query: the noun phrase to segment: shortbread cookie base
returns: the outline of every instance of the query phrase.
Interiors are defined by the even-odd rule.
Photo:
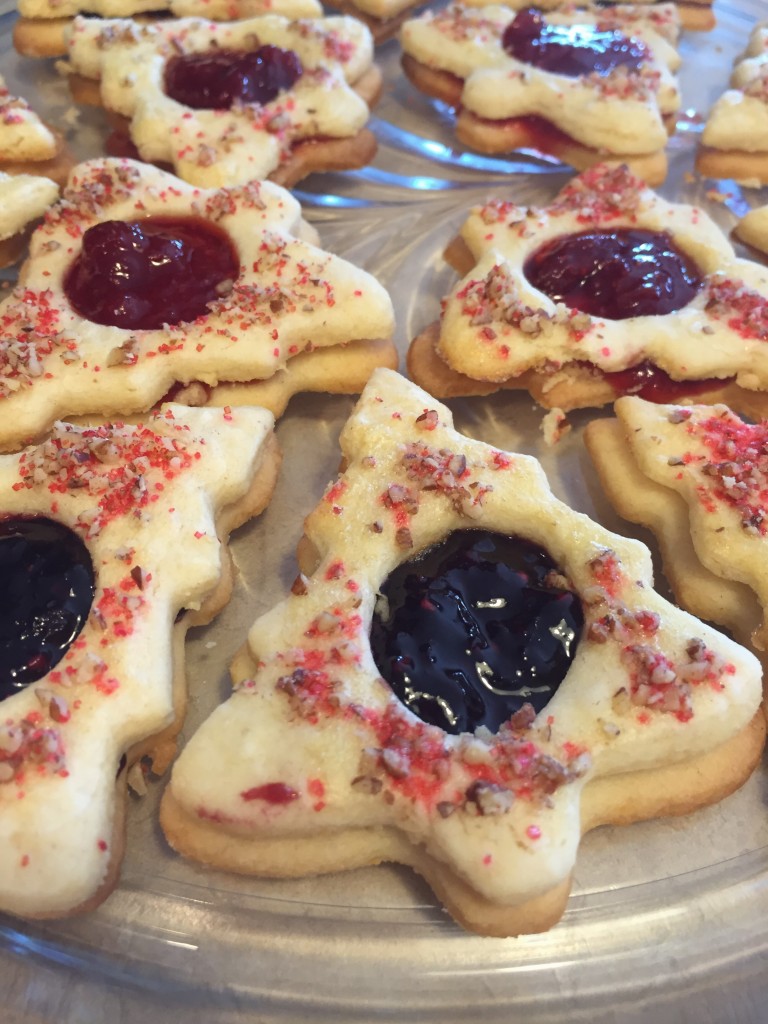
[[[562,132],[552,127],[544,148],[541,138],[524,118],[495,121],[484,119],[465,109],[459,109],[463,85],[462,79],[448,72],[428,67],[407,54],[403,54],[402,65],[407,77],[418,90],[458,109],[455,129],[457,138],[466,146],[482,153],[496,155],[508,153],[523,149],[534,149],[552,156],[581,171],[600,163],[624,163],[650,186],[659,185],[665,180],[667,172],[667,158],[664,151],[647,154],[613,154],[601,152],[582,145]]]
[[[696,156],[695,170],[703,176],[720,179],[730,179],[747,186],[758,186],[768,184],[768,152],[748,152],[721,150],[702,146]]]
[[[487,901],[448,867],[391,829],[346,829],[324,836],[300,836],[276,840],[238,834],[189,814],[166,789],[161,806],[161,824],[172,847],[182,854],[216,868],[243,874],[274,878],[288,878],[320,874],[390,862],[405,864],[423,876],[450,914],[464,927],[481,935],[503,937],[544,931],[553,926],[562,915],[570,890],[570,878],[538,897],[508,908]],[[677,765],[596,780],[586,786],[582,800],[582,832],[603,824],[626,824],[654,817],[683,815],[724,798],[745,782],[759,761],[765,738],[765,721],[761,712],[733,739],[705,755]]]
[[[627,446],[624,428],[616,418],[593,420],[587,425],[584,436],[586,446],[609,501],[623,518],[649,529],[656,537],[661,554],[664,574],[680,604],[698,617],[723,625],[742,644],[749,647],[751,635],[762,623],[762,613],[753,590],[745,584],[723,579],[704,567],[696,554],[692,540],[686,503],[680,495],[648,478],[640,471]]]
[[[710,31],[716,27],[716,20],[713,10],[713,4],[709,2],[699,3],[694,2],[690,3],[676,3],[680,18],[680,22],[683,29],[694,31]]]
[[[351,15],[365,24],[369,29],[376,44],[381,44],[396,36],[403,23],[420,7],[424,4],[425,0],[417,0],[395,15],[386,18],[374,16],[362,10],[351,0],[334,0],[326,4],[327,7],[344,14]]]
[[[19,17],[13,26],[13,46],[20,55],[35,58],[46,58],[57,57],[65,55],[67,50],[65,33],[72,20],[71,18],[45,19],[32,19]]]
[[[547,409],[558,408],[565,412],[583,408],[599,408],[612,402],[618,397],[616,391],[603,377],[578,364],[568,365],[553,373],[531,370],[502,382],[477,380],[452,369],[437,352],[440,330],[437,320],[411,342],[406,358],[409,377],[438,399],[487,395],[503,391],[527,390],[539,405]],[[748,391],[732,382],[725,382],[722,386],[703,392],[682,393],[675,399],[679,402],[696,402],[704,404],[725,403],[747,416],[758,419],[768,417],[768,393]]]
[[[26,249],[33,227],[32,226],[22,231],[7,239],[0,240],[0,268],[5,268],[12,265],[20,260]]]

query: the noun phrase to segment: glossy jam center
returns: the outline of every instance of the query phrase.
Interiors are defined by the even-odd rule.
[[[302,74],[303,69],[298,54],[268,44],[252,51],[219,50],[173,57],[166,63],[164,84],[166,95],[192,109],[229,109],[237,102],[248,104],[265,104],[276,98],[281,91],[291,88]]]
[[[643,43],[613,30],[600,30],[596,26],[587,24],[571,26],[548,24],[540,13],[532,9],[520,11],[502,35],[502,46],[507,53],[516,59],[545,71],[575,77],[592,73],[607,75],[620,65],[634,71],[650,55]]]
[[[403,563],[386,579],[371,629],[372,652],[379,670],[398,696],[418,717],[451,733],[471,732],[481,725],[494,731],[526,702],[543,709],[563,678],[576,651],[584,618],[577,595],[564,588],[564,580],[547,553],[524,539],[475,530],[458,531],[414,561]]]
[[[531,284],[554,300],[597,317],[621,321],[631,317],[666,314],[682,308],[692,300],[701,286],[700,272],[694,261],[677,248],[667,234],[637,229],[617,229],[611,232],[587,232],[568,235],[548,241],[527,260],[523,271]]]
[[[42,517],[14,517],[0,520],[0,677],[0,698],[4,698],[43,676],[60,661],[85,624],[93,600],[95,583],[91,558],[83,542],[67,527]]]
[[[228,234],[209,222],[193,218],[152,217],[135,222],[109,221],[96,224],[84,233],[81,252],[65,276],[64,287],[68,300],[77,313],[94,323],[134,330],[159,328],[193,320],[207,313],[209,304],[229,292],[239,272],[238,256]]]

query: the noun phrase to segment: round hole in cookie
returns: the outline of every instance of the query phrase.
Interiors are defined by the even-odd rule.
[[[72,530],[58,522],[39,516],[10,516],[0,519],[0,575],[4,583],[0,595],[0,698],[4,698],[45,676],[64,656],[81,631],[89,614],[94,595],[95,579],[91,557],[85,544]]]
[[[523,273],[531,284],[556,302],[562,302],[569,308],[610,320],[621,320],[642,316],[663,315],[683,308],[694,298],[702,285],[702,275],[696,263],[680,249],[666,233],[634,228],[617,228],[611,231],[588,231],[560,236],[545,243],[526,260]]]
[[[230,110],[235,103],[263,105],[272,101],[283,91],[292,87],[303,73],[301,61],[295,52],[271,45],[264,45],[253,51],[218,49],[200,53],[181,54],[170,58],[166,64],[164,75],[164,91],[170,98],[187,107],[204,110]]]
[[[371,649],[378,669],[401,701],[421,719],[454,734],[472,732],[482,725],[494,732],[526,703],[541,711],[566,675],[577,648],[584,622],[581,602],[547,552],[528,540],[480,530],[459,530],[417,557],[398,566],[382,585],[371,627]]]
[[[83,235],[81,251],[65,275],[64,288],[67,298],[75,311],[89,321],[130,330],[149,330],[191,321],[208,314],[210,305],[228,294],[239,274],[239,257],[229,235],[215,224],[195,217],[154,216],[135,221],[105,221],[92,226]]]
[[[572,25],[549,23],[539,11],[529,8],[519,12],[503,33],[502,46],[506,53],[520,61],[545,71],[571,77],[592,74],[607,75],[621,67],[635,72],[651,55],[645,44],[616,30],[600,28],[596,25],[588,23]]]

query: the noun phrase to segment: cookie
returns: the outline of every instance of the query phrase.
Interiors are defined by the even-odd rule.
[[[0,173],[13,174],[37,174],[50,178],[62,184],[72,166],[72,161],[60,136],[45,125],[24,99],[11,94],[4,79],[0,74]]]
[[[139,21],[154,22],[165,17],[202,17],[216,21],[228,21],[271,13],[293,18],[316,17],[322,15],[322,6],[315,0],[19,0],[18,5],[20,16],[14,24],[13,39],[15,49],[23,55],[37,58],[63,56],[67,50],[67,35],[74,17],[81,14],[106,18],[131,18],[136,16]]]
[[[751,210],[739,220],[734,228],[734,235],[741,241],[762,255],[768,255],[768,205],[756,207]]]
[[[474,209],[461,229],[461,241],[449,247],[448,258],[456,265],[473,267],[446,297],[440,322],[427,328],[412,344],[407,358],[411,378],[438,397],[489,393],[503,389],[527,389],[542,406],[565,410],[604,405],[622,393],[637,393],[657,401],[727,401],[751,416],[765,415],[768,374],[764,343],[768,333],[768,269],[754,262],[737,258],[727,238],[701,208],[666,202],[623,167],[599,166],[573,179],[547,207],[526,209],[500,197]]]
[[[373,45],[369,30],[355,19],[340,17],[289,20],[276,14],[224,24],[198,19],[183,19],[140,26],[133,22],[75,18],[69,39],[68,62],[78,75],[99,80],[104,107],[124,119],[127,133],[142,159],[171,166],[182,179],[203,187],[229,186],[269,177],[289,187],[312,171],[359,168],[372,160],[376,150],[375,136],[364,127],[381,86],[381,74],[372,62]]]
[[[425,5],[425,0],[332,0],[327,6],[342,13],[356,18],[368,27],[376,44],[381,44],[396,36],[406,19],[416,10]]]
[[[201,405],[212,401],[218,383],[268,382],[274,407],[282,409],[295,388],[312,387],[313,353],[334,348],[335,371],[329,372],[328,360],[321,360],[317,386],[345,393],[365,382],[359,378],[373,365],[393,365],[398,358],[391,340],[393,313],[388,294],[369,274],[315,246],[316,232],[302,220],[300,205],[287,191],[269,182],[253,182],[237,188],[201,190],[149,165],[104,159],[79,165],[63,197],[31,237],[29,258],[22,267],[18,285],[0,306],[0,447],[8,450],[36,437],[61,416],[125,416],[146,411],[179,386],[198,384],[189,400]],[[291,363],[302,356],[295,374]]]
[[[759,664],[749,652],[661,598],[653,589],[650,555],[644,546],[611,533],[555,499],[537,460],[493,448],[456,432],[448,409],[395,373],[377,369],[340,437],[344,469],[306,521],[298,578],[289,597],[255,622],[233,667],[235,691],[190,740],[175,766],[160,810],[169,843],[183,854],[230,871],[285,878],[391,861],[415,867],[458,921],[481,934],[506,935],[548,929],[563,912],[581,834],[593,826],[691,810],[725,795],[746,779],[760,755],[764,737]]]
[[[529,147],[582,170],[604,161],[625,161],[650,184],[660,184],[666,176],[667,160],[664,151],[681,99],[673,72],[680,60],[674,47],[639,7],[572,9],[543,14],[527,9],[516,14],[504,6],[465,7],[454,3],[443,10],[430,11],[402,26],[403,70],[418,89],[458,109],[455,134],[462,143],[483,153],[504,153]]]
[[[273,488],[279,461],[270,413],[260,409],[214,410],[168,405],[140,426],[109,424],[89,429],[58,421],[47,440],[18,454],[0,456],[3,515],[0,524],[0,559],[3,565],[2,720],[0,727],[0,908],[25,917],[55,917],[92,908],[107,895],[117,880],[123,844],[122,821],[128,771],[141,757],[151,757],[156,773],[164,770],[172,757],[184,707],[184,637],[189,626],[210,621],[230,596],[233,575],[226,547],[229,531],[265,507]]]
[[[739,642],[752,647],[765,662],[768,647],[766,567],[768,563],[766,495],[768,491],[768,423],[747,424],[726,407],[654,405],[630,396],[615,403],[616,418],[597,420],[589,424],[584,438],[606,494],[621,516],[652,530],[659,542],[664,569],[677,601],[688,610],[726,628]]]
[[[55,201],[59,193],[58,185],[49,179],[35,175],[19,175],[11,176],[0,172],[0,267],[5,267],[15,262],[21,255],[28,236],[26,229],[31,223],[40,218],[48,207]]]
[[[731,79],[731,86],[717,101],[707,117],[696,158],[696,171],[708,177],[733,179],[741,185],[758,187],[768,183],[768,21],[755,26],[750,36],[747,49],[735,66]]]
[[[658,24],[669,22],[670,16],[685,29],[706,31],[715,28],[715,19],[713,11],[713,0],[683,0],[674,4],[661,0],[635,0],[635,4],[631,5],[643,10]],[[527,0],[504,0],[504,5],[516,11],[533,7],[543,11],[551,11],[590,6],[585,3],[574,3],[569,0],[536,0],[535,4]],[[484,6],[481,0],[464,0],[466,6]]]

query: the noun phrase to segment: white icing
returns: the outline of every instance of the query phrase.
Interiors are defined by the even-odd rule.
[[[46,677],[3,700],[0,745],[4,747],[8,722],[15,726],[29,713],[40,713],[40,726],[58,732],[63,748],[62,776],[51,763],[41,771],[28,763],[23,777],[0,784],[0,907],[17,914],[64,913],[92,897],[103,881],[113,850],[115,815],[115,777],[121,755],[129,746],[167,726],[173,719],[171,628],[179,609],[198,607],[219,581],[222,553],[213,518],[218,509],[243,497],[262,458],[262,447],[272,428],[272,416],[261,409],[238,409],[234,413],[170,406],[147,426],[156,433],[179,440],[190,454],[190,464],[170,479],[163,467],[142,467],[143,480],[155,500],[110,518],[86,543],[97,575],[93,607],[106,609],[104,629],[91,616],[66,656]],[[32,448],[24,454],[0,456],[0,486],[3,515],[37,514],[55,519],[86,539],[77,517],[88,518],[99,498],[86,487],[49,491],[47,476],[30,489],[18,486],[21,460],[32,458]],[[118,616],[109,616],[108,588],[133,600],[126,635],[113,628]],[[65,701],[69,720],[60,723],[49,713],[47,693]],[[144,570],[144,590],[131,585],[132,566]],[[134,437],[137,428],[109,428],[109,437]],[[123,455],[111,463],[116,474],[132,456]],[[95,674],[94,664],[107,663],[100,677]],[[98,688],[97,678],[116,682]],[[71,428],[70,436],[82,436],[82,428]],[[69,669],[78,680],[68,686]]]
[[[56,183],[44,177],[32,175],[24,175],[10,176],[0,172],[0,240],[8,239],[21,231],[29,222],[42,216],[45,211],[58,197],[59,189]]]
[[[761,702],[760,667],[749,653],[662,599],[653,591],[650,554],[640,543],[615,536],[554,498],[539,463],[527,456],[502,454],[455,431],[449,410],[392,371],[376,370],[340,438],[346,471],[307,520],[307,533],[321,561],[302,595],[293,594],[254,623],[248,638],[253,676],[245,679],[246,665],[238,669],[238,689],[193,736],[174,768],[170,792],[187,813],[238,835],[272,839],[332,833],[340,827],[392,826],[448,866],[488,899],[512,905],[562,882],[572,869],[580,836],[579,813],[582,786],[591,779],[676,762],[715,747],[748,723]],[[498,767],[491,741],[468,735],[454,736],[422,726],[379,680],[370,649],[369,628],[377,590],[394,566],[458,528],[471,526],[528,538],[545,547],[581,596],[595,584],[592,559],[610,548],[620,561],[621,581],[616,599],[631,611],[657,612],[660,624],[650,643],[676,663],[695,636],[735,668],[723,670],[723,690],[705,684],[692,687],[693,715],[686,723],[671,713],[636,707],[618,713],[612,698],[630,679],[619,654],[625,641],[613,635],[602,644],[589,640],[587,625],[572,665],[556,694],[525,736],[542,752],[566,762],[576,749],[580,767],[544,801],[518,794],[507,813],[472,816],[460,803],[448,818],[440,814],[436,804],[465,791],[472,777],[467,765],[480,759]],[[365,723],[386,713],[394,717],[393,734],[424,736],[446,752],[445,775],[430,799],[412,795],[408,787],[420,769],[412,769],[402,783],[382,770],[380,795],[362,792],[350,783],[360,775],[363,752],[381,746],[381,735]],[[397,547],[396,532],[402,521],[381,500],[393,485],[415,488],[402,463],[408,442],[466,457],[466,474],[460,478],[472,494],[466,516],[440,487],[418,489],[418,512],[406,517],[414,548]],[[284,690],[293,668],[326,666],[341,705],[339,713],[320,710],[316,722],[303,717]],[[243,796],[256,787],[279,781],[295,790],[297,798],[279,807]],[[317,632],[316,624],[328,608],[338,609],[340,626]],[[437,414],[430,428],[419,419],[427,409]],[[312,779],[323,784],[322,806],[310,784]],[[604,614],[593,606],[585,607],[587,619]],[[609,735],[604,722],[617,726]],[[382,531],[369,528],[378,519]]]
[[[369,274],[311,244],[318,236],[302,221],[300,204],[285,190],[267,181],[225,190],[201,190],[151,166],[131,161],[95,160],[76,167],[62,202],[54,208],[31,239],[29,259],[22,268],[20,284],[0,306],[0,444],[7,448],[37,435],[57,416],[93,413],[118,416],[143,411],[162,398],[173,383],[197,380],[208,383],[269,378],[308,347],[327,347],[362,338],[390,338],[393,328],[393,310],[388,294]],[[228,233],[240,258],[241,272],[232,290],[213,311],[195,321],[157,330],[133,331],[91,323],[73,311],[62,289],[64,275],[79,252],[81,232],[101,221],[139,219],[152,214],[207,217]],[[21,379],[15,367],[19,342],[28,354]],[[115,362],[125,344],[133,346],[135,361]],[[37,334],[21,330],[30,318],[39,320]]]
[[[100,77],[104,105],[130,119],[131,138],[145,160],[171,163],[181,178],[206,187],[239,184],[257,178],[265,178],[290,156],[290,145],[312,137],[351,138],[367,123],[369,108],[351,86],[372,64],[373,44],[369,30],[358,20],[342,16],[292,21],[274,14],[227,24],[192,18],[138,27],[126,21],[97,22],[77,17],[68,33],[69,61],[76,71],[90,77]],[[265,105],[243,104],[228,110],[194,110],[170,98],[164,91],[165,62],[172,56],[205,52],[215,48],[249,50],[268,43],[297,53],[305,71],[293,86]]]
[[[764,311],[768,302],[768,270],[754,262],[736,258],[730,242],[701,208],[668,202],[625,172],[599,167],[578,177],[547,207],[528,210],[498,200],[474,210],[460,231],[478,264],[450,291],[441,326],[439,350],[450,366],[479,380],[505,381],[533,368],[553,369],[576,360],[586,360],[606,371],[626,369],[648,359],[677,380],[735,376],[741,385],[756,391],[768,388],[768,345],[758,337],[745,336],[707,308],[710,283],[726,278],[755,291]],[[559,313],[568,321],[567,312],[528,282],[523,269],[527,258],[550,239],[591,229],[641,228],[668,233],[681,250],[696,261],[705,283],[689,304],[666,315],[636,317],[622,320],[585,319],[586,332],[579,336],[565,323],[548,320]],[[496,266],[509,276],[518,303],[546,313],[539,335],[500,320],[499,308],[489,304],[489,320],[473,324],[460,295],[470,282],[483,280]],[[611,201],[608,214],[598,215],[608,197]],[[572,193],[575,198],[566,209],[561,201]]]
[[[679,89],[671,71],[679,65],[679,57],[671,44],[654,30],[652,20],[612,12],[610,25],[646,43],[652,57],[645,63],[640,76],[631,76],[632,82],[642,81],[637,88],[622,71],[603,78],[594,75],[571,78],[532,67],[508,55],[502,47],[502,34],[514,16],[508,7],[490,6],[474,9],[453,5],[442,11],[430,11],[404,24],[401,36],[404,52],[427,67],[450,73],[464,80],[461,106],[482,118],[496,120],[538,114],[586,146],[616,154],[637,154],[657,151],[668,141],[663,117],[674,113],[680,105]],[[548,22],[561,25],[598,24],[607,16],[600,12],[578,10],[548,14]]]

